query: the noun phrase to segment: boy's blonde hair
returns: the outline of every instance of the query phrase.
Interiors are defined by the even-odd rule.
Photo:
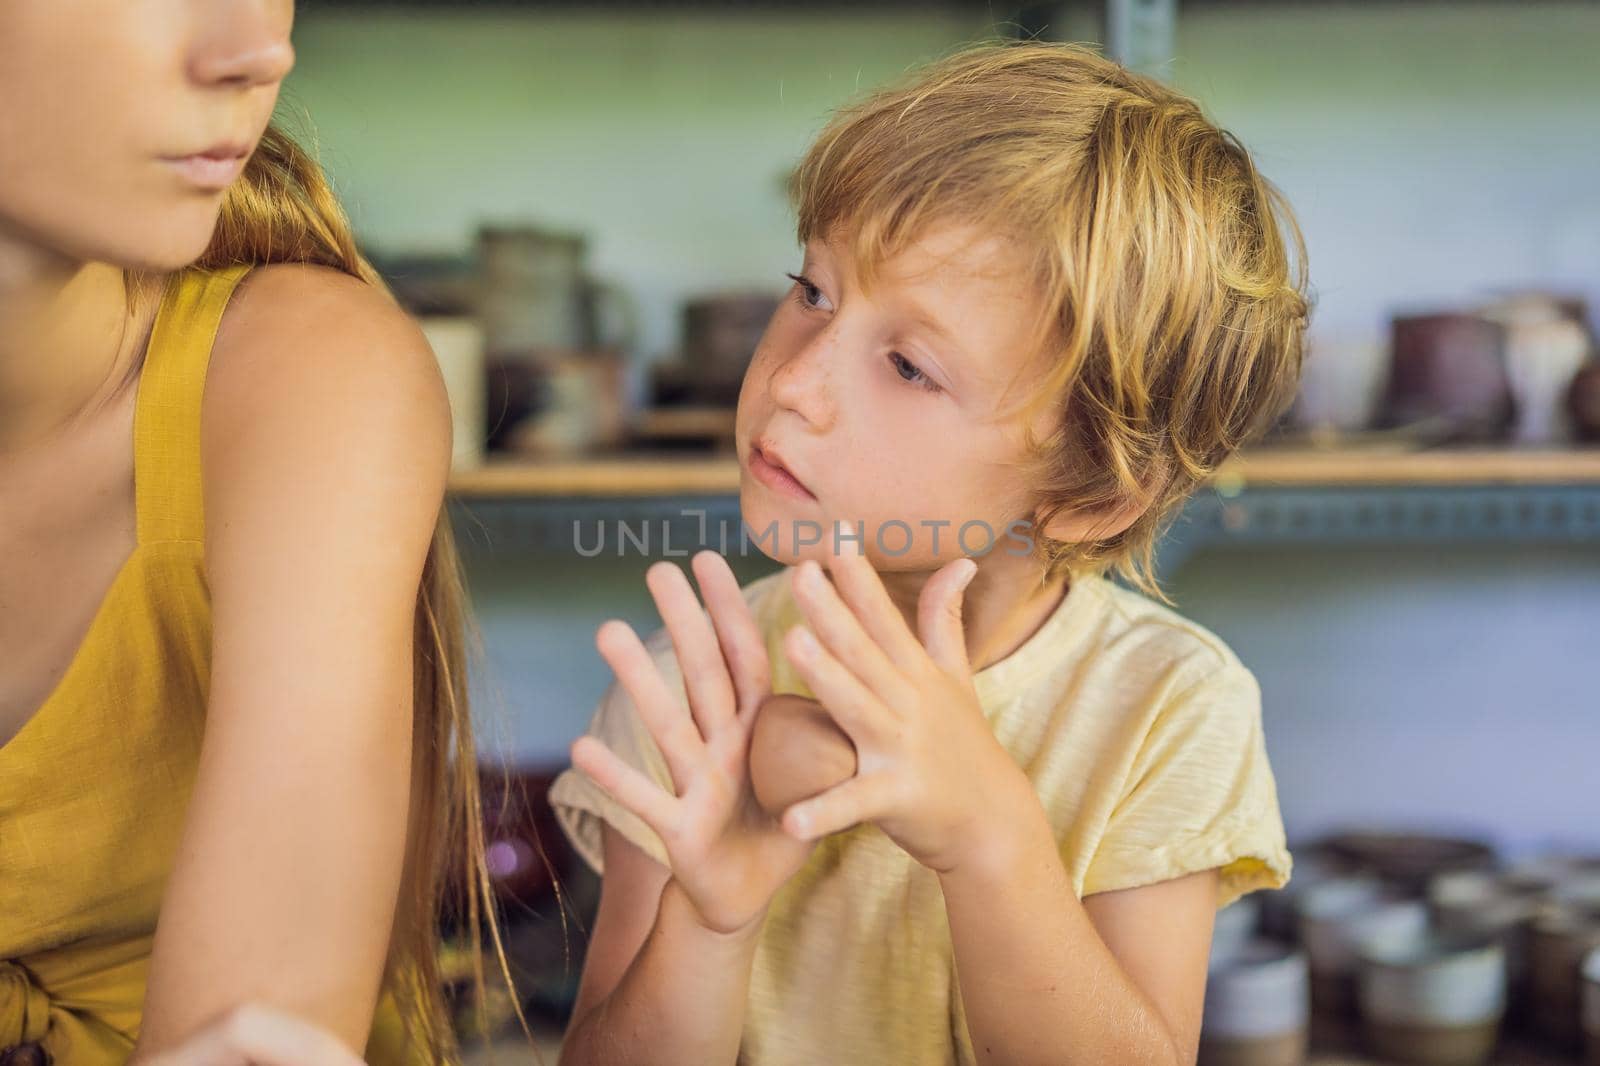
[[[1028,44],[980,45],[928,66],[907,84],[886,89],[839,113],[808,151],[794,179],[800,241],[846,235],[864,280],[886,259],[942,224],[958,224],[1003,237],[1024,255],[1043,296],[1036,370],[1018,411],[1029,420],[1027,473],[1038,487],[1039,527],[1062,512],[1112,513],[1131,504],[1145,508],[1129,528],[1102,538],[1067,545],[1037,537],[1051,573],[1116,570],[1138,587],[1163,599],[1153,575],[1153,547],[1168,518],[1223,459],[1274,421],[1296,392],[1308,312],[1304,240],[1282,194],[1261,176],[1237,139],[1208,120],[1194,101],[1081,45]],[[1048,405],[1053,432],[1040,440],[1030,424]],[[1292,236],[1297,254],[1292,267],[1283,232]]]

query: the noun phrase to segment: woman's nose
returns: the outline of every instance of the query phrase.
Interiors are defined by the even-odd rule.
[[[209,17],[195,39],[189,65],[190,76],[197,83],[210,86],[234,86],[242,88],[279,83],[294,66],[294,52],[290,41],[291,7],[278,0],[231,0],[210,5]]]

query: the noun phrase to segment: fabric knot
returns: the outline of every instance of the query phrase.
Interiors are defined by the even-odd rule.
[[[43,990],[33,983],[27,970],[18,963],[0,961],[0,1057],[15,1046],[38,1042],[44,1038],[49,1027],[50,1000]]]

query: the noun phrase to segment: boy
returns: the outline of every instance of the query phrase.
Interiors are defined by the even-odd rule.
[[[707,611],[678,567],[658,562],[646,577],[666,625],[644,643],[620,621],[601,626],[596,645],[618,676],[551,795],[565,829],[605,881],[563,1063],[1185,1063],[1194,1061],[1214,909],[1251,890],[1284,885],[1290,870],[1252,675],[1216,636],[1101,575],[1113,569],[1158,597],[1148,565],[1159,528],[1197,484],[1287,404],[1298,376],[1307,308],[1274,213],[1293,218],[1240,146],[1185,98],[1076,46],[982,47],[953,57],[839,115],[804,159],[795,183],[805,264],[751,361],[736,416],[743,521],[785,570],[740,589],[714,552],[693,559]],[[855,750],[856,775],[775,817],[754,802],[749,741],[763,698],[774,692],[815,697]]]

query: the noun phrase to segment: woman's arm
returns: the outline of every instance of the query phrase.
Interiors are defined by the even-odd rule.
[[[450,454],[449,407],[433,356],[420,332],[382,293],[343,275],[318,267],[284,266],[258,269],[235,295],[214,347],[204,406],[203,447],[207,569],[213,604],[213,671],[199,768],[179,853],[163,900],[137,1058],[174,1046],[208,1021],[249,1000],[277,1007],[329,1029],[351,1049],[365,1047],[390,939],[407,827],[412,731],[412,625],[421,572],[443,496]]]
[[[145,1060],[147,1066],[364,1066],[362,1060],[325,1030],[271,1008],[251,1004],[234,1009],[178,1046]]]

